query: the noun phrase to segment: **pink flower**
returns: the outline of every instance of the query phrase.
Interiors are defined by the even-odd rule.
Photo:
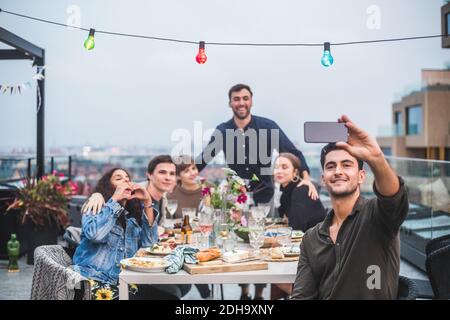
[[[203,188],[201,192],[202,196],[209,195],[211,194],[211,191],[209,187],[204,187],[206,188]]]
[[[71,181],[69,181],[70,194],[74,195],[78,194],[79,189],[77,184]]]
[[[241,186],[239,191],[242,193],[246,193],[247,191],[246,187],[245,186]]]
[[[241,204],[245,203],[247,200],[247,195],[243,193],[242,193],[238,196],[237,201],[240,205]]]
[[[58,173],[58,177],[64,177],[64,173]]]

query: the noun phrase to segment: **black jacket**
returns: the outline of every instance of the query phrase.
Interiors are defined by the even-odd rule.
[[[326,212],[320,200],[312,200],[308,195],[309,188],[306,186],[297,187],[297,183],[292,182],[284,188],[281,188],[282,194],[280,202],[279,214],[282,218],[285,214],[289,220],[289,225],[295,230],[301,230],[304,232],[310,228],[314,227],[318,223],[324,220]]]

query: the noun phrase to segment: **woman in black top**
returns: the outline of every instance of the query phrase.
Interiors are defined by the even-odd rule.
[[[280,201],[280,206],[278,210],[280,217],[288,219],[288,224],[295,230],[301,230],[304,232],[308,229],[314,226],[325,218],[326,213],[320,199],[314,200],[308,196],[308,186],[304,186],[297,187],[300,181],[300,172],[301,164],[299,158],[290,153],[280,153],[275,163],[274,172],[274,180],[279,183],[282,194]]]

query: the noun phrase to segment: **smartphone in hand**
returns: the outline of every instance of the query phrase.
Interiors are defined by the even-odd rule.
[[[304,138],[305,142],[310,143],[325,143],[336,142],[340,141],[347,142],[348,136],[348,131],[344,124],[345,123],[333,122],[304,122]]]

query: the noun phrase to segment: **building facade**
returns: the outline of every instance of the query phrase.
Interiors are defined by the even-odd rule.
[[[401,101],[397,102],[392,105],[392,127],[388,136],[380,136],[376,139],[386,155],[391,155],[399,157],[420,158],[434,160],[445,160],[450,161],[450,68],[445,70],[422,70],[422,88],[403,97]]]

